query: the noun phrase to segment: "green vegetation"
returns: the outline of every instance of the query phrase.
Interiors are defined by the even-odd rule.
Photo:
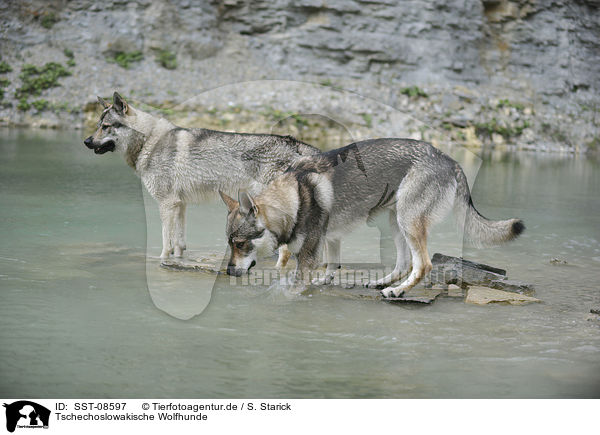
[[[26,98],[22,98],[20,99],[19,100],[19,104],[18,102],[17,108],[22,111],[26,111],[30,108],[30,104],[28,103]]]
[[[73,51],[67,48],[66,47],[63,51],[64,55],[68,58],[67,63],[66,61],[67,66],[72,67],[76,66],[76,64],[74,60],[74,55]]]
[[[166,49],[162,49],[157,52],[156,61],[162,66],[167,69],[172,70],[176,69],[177,67],[176,54]]]
[[[39,100],[34,101],[30,104],[38,111],[42,111],[49,107],[49,103],[47,100],[41,99]]]
[[[45,63],[44,67],[38,67],[34,65],[28,64],[23,65],[19,77],[22,82],[22,86],[16,90],[15,97],[19,99],[26,98],[29,96],[39,96],[43,90],[60,85],[58,79],[61,77],[69,76],[71,73],[61,64],[55,62]]]
[[[52,106],[48,101],[41,99],[29,104],[28,98],[32,96],[37,96],[41,95],[42,91],[54,87],[60,86],[59,79],[72,74],[62,65],[56,62],[50,62],[40,67],[29,64],[24,64],[21,68],[21,73],[19,77],[21,81],[21,86],[15,92],[15,96],[19,101],[17,108],[22,111],[30,109],[32,105],[39,111],[46,110]]]
[[[524,105],[520,103],[511,102],[507,99],[500,99],[497,105],[497,108],[507,107],[511,107],[516,109],[519,111],[523,111],[524,107]]]
[[[48,29],[52,28],[54,24],[58,22],[59,20],[53,12],[49,12],[44,14],[41,19],[41,23],[42,27]]]
[[[417,97],[427,98],[428,94],[417,86],[412,86],[401,89],[400,92],[401,94],[409,96],[411,98],[419,98]]]
[[[56,113],[59,112],[63,112],[76,113],[81,111],[81,107],[71,106],[70,107],[69,103],[64,102],[62,103],[49,103],[47,107],[47,109],[52,111]]]
[[[373,119],[372,115],[368,113],[364,113],[362,114],[363,120],[364,120],[367,127],[370,128],[372,127],[372,123]]]
[[[320,84],[324,86],[329,86],[329,87],[333,86],[331,79],[327,78],[329,79],[325,79],[321,81],[320,80]]]
[[[269,117],[275,121],[279,121],[285,119],[292,119],[295,123],[298,128],[304,127],[309,125],[308,119],[294,112],[290,112],[282,111],[269,107],[264,111],[262,113],[263,115]],[[239,109],[238,112],[233,113],[239,113]]]
[[[105,60],[110,63],[116,63],[120,66],[126,69],[129,69],[132,63],[138,62],[143,59],[143,53],[140,51],[134,51],[132,52],[115,52],[113,57],[109,57]]]
[[[12,67],[6,62],[5,61],[1,61],[0,64],[0,73],[7,73],[12,71]]]
[[[515,126],[509,126],[501,125],[494,117],[492,120],[484,123],[480,123],[475,125],[477,134],[486,134],[490,136],[494,133],[502,135],[505,138],[521,135],[524,129],[530,127],[530,123],[526,120],[522,122],[522,124]]]

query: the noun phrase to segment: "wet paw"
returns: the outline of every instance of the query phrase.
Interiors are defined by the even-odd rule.
[[[379,291],[381,292],[381,293],[384,298],[397,298],[401,296],[404,292],[404,290],[397,288],[392,287],[388,287]]]

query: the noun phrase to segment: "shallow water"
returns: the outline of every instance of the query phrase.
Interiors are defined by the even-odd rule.
[[[486,156],[477,174],[477,159],[465,159],[466,171],[477,175],[473,189],[474,203],[484,215],[494,218],[517,216],[525,220],[528,230],[514,243],[494,249],[464,249],[450,222],[439,225],[432,236],[430,251],[457,255],[507,269],[510,278],[531,282],[543,303],[523,306],[474,306],[455,299],[439,299],[431,306],[395,306],[382,302],[345,299],[315,292],[312,297],[290,298],[277,286],[232,286],[227,278],[200,273],[179,273],[159,269],[155,257],[160,252],[156,206],[147,204],[150,229],[146,240],[146,215],[140,181],[117,155],[96,156],[82,146],[80,132],[0,131],[0,343],[0,394],[5,397],[299,397],[313,398],[388,397],[600,397],[600,324],[585,320],[591,307],[600,307],[600,227],[600,171],[597,163],[580,158],[541,154],[502,154]],[[216,200],[189,210],[188,245],[192,255],[225,252],[224,209]],[[345,262],[379,261],[378,234],[374,228],[361,228],[342,242]],[[564,258],[569,265],[550,265],[552,257]]]

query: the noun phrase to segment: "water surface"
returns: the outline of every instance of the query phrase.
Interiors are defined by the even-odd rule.
[[[0,394],[5,397],[275,397],[313,398],[564,397],[598,397],[600,392],[600,325],[585,320],[591,307],[600,307],[600,230],[600,171],[597,163],[581,158],[542,154],[502,154],[485,156],[473,188],[474,202],[482,213],[492,218],[523,217],[528,227],[523,236],[512,244],[490,250],[463,249],[450,221],[435,228],[429,252],[443,252],[505,268],[511,278],[533,283],[543,303],[524,306],[473,306],[454,299],[440,299],[430,306],[395,306],[380,302],[353,300],[319,294],[299,299],[288,298],[279,288],[231,286],[227,277],[169,272],[158,268],[154,257],[160,252],[160,237],[152,227],[158,211],[148,204],[150,232],[146,238],[146,217],[141,184],[125,162],[113,153],[98,157],[82,146],[80,133],[6,130],[0,132],[0,236]],[[188,245],[192,253],[225,253],[224,208],[217,200],[189,210]],[[343,241],[344,261],[378,261],[378,232],[364,227]],[[551,265],[554,256],[566,260],[569,265]],[[476,174],[476,160],[466,169]]]

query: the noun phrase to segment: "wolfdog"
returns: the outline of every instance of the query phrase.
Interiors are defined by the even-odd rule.
[[[368,282],[367,287],[383,288],[382,293],[385,297],[398,296],[418,283],[433,268],[427,250],[427,237],[429,228],[450,210],[454,208],[458,223],[463,223],[466,238],[479,246],[494,245],[514,239],[525,229],[523,222],[518,219],[492,221],[482,216],[474,207],[465,175],[458,163],[429,143],[407,139],[384,138],[359,142],[315,156],[299,159],[282,175],[273,181],[256,198],[242,191],[237,201],[222,192],[221,196],[228,209],[226,233],[231,250],[227,273],[238,276],[247,271],[256,264],[257,251],[271,251],[284,243],[297,256],[296,283],[300,275],[305,282],[310,271],[318,265],[320,251],[326,240],[327,267],[324,278],[313,280],[314,284],[330,283],[340,265],[340,237],[358,223],[364,222],[382,210],[389,210],[391,228],[397,252],[396,265],[391,273],[378,281]],[[295,290],[302,290],[303,286],[294,285]],[[405,278],[398,286],[390,285]]]
[[[112,105],[98,97],[103,109],[96,132],[85,140],[83,144],[99,155],[113,150],[119,152],[140,177],[147,190],[158,203],[162,225],[162,247],[161,258],[167,258],[171,254],[180,258],[186,248],[185,237],[185,213],[187,204],[199,202],[212,192],[245,189],[256,194],[273,179],[285,171],[296,158],[316,154],[319,150],[292,137],[268,134],[231,133],[204,129],[181,128],[164,119],[156,117],[129,104],[115,91]],[[278,266],[285,265],[290,253],[281,250]]]

